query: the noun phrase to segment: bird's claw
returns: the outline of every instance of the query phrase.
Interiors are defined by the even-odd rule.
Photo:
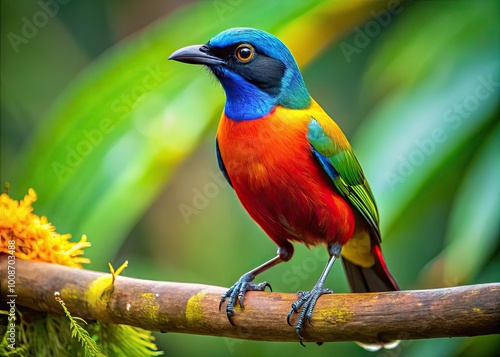
[[[289,326],[292,326],[291,322],[290,324],[290,319],[293,313],[298,313],[300,307],[301,307],[303,303],[304,302],[300,303],[302,297],[305,292],[303,291],[298,291],[297,294],[299,298],[298,300],[292,303],[291,308],[287,316],[287,322]]]
[[[300,291],[297,293],[298,299],[291,305],[291,309],[287,316],[287,322],[291,327],[290,318],[293,313],[298,313],[300,308],[302,308],[299,316],[295,326],[297,335],[302,346],[305,346],[303,342],[303,338],[300,333],[304,325],[305,320],[312,326],[311,320],[312,314],[318,298],[324,294],[334,293],[331,289],[327,289],[320,287],[316,287],[310,291]]]
[[[230,323],[235,326],[231,318],[234,316],[234,307],[237,300],[240,308],[245,308],[243,303],[246,292],[251,291],[264,291],[267,286],[272,292],[272,287],[266,282],[264,282],[257,284],[252,283],[254,277],[248,274],[245,274],[224,294],[221,297],[219,305],[219,311],[221,311],[222,304],[228,299],[226,307],[226,314]]]

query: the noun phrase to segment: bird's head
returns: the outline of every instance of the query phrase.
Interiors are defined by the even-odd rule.
[[[169,59],[192,64],[206,65],[222,84],[226,94],[225,114],[230,118],[236,120],[249,120],[258,118],[266,115],[278,105],[294,109],[302,109],[308,107],[311,101],[310,96],[306,88],[300,71],[292,55],[288,49],[278,38],[263,31],[249,28],[233,28],[222,32],[203,45],[195,45],[182,48],[174,52]]]

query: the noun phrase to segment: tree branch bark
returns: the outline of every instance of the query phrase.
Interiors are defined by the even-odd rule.
[[[54,298],[54,292],[58,290],[71,314],[85,319],[134,326],[153,331],[186,333],[254,340],[277,341],[297,341],[295,329],[286,324],[286,315],[297,294],[259,292],[249,292],[245,299],[245,309],[237,309],[234,318],[235,327],[229,323],[223,311],[218,310],[219,301],[226,288],[196,284],[150,281],[117,276],[112,294],[101,295],[104,287],[109,285],[112,275],[50,264],[17,259],[15,263],[15,283],[16,305],[44,312],[63,314],[62,308]],[[493,283],[440,289],[361,294],[332,294],[321,296],[312,317],[312,326],[306,326],[302,334],[306,341],[360,341],[365,342],[483,335],[500,333],[500,283]],[[0,289],[2,300],[7,301],[7,256],[0,255]]]

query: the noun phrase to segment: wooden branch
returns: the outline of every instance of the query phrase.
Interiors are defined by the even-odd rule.
[[[117,278],[110,296],[99,299],[103,287],[109,284],[111,275],[85,270],[74,269],[52,264],[25,261],[17,259],[15,263],[16,275],[16,304],[40,311],[63,314],[60,304],[54,298],[54,292],[58,291],[72,315],[91,320],[130,325],[153,331],[199,334],[253,340],[280,341],[297,341],[295,329],[287,325],[286,316],[292,303],[296,298],[296,294],[260,292],[249,292],[246,297],[244,310],[238,308],[234,317],[235,327],[229,323],[224,312],[218,311],[219,299],[225,288],[205,285],[152,281],[121,277]],[[306,326],[302,334],[306,341],[353,341],[374,342],[379,341],[484,335],[500,333],[500,282],[440,289],[362,294],[336,294],[324,295],[319,299],[312,318],[312,326]],[[7,257],[0,255],[0,288],[2,299],[6,301],[7,289]]]

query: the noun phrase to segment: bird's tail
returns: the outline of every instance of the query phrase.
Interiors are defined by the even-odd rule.
[[[342,260],[351,290],[357,293],[368,292],[397,291],[399,288],[395,280],[388,270],[386,265],[379,245],[372,245],[372,252],[375,262],[373,266],[366,268],[355,264],[344,258]]]
[[[372,245],[372,252],[375,262],[373,266],[367,268],[354,264],[344,257],[342,260],[343,264],[351,290],[356,293],[369,292],[395,291],[400,290],[394,278],[390,273],[386,265],[379,245]],[[397,347],[400,341],[388,341],[390,342],[371,344],[357,342],[359,345],[369,351],[376,351],[382,348],[391,349]]]

